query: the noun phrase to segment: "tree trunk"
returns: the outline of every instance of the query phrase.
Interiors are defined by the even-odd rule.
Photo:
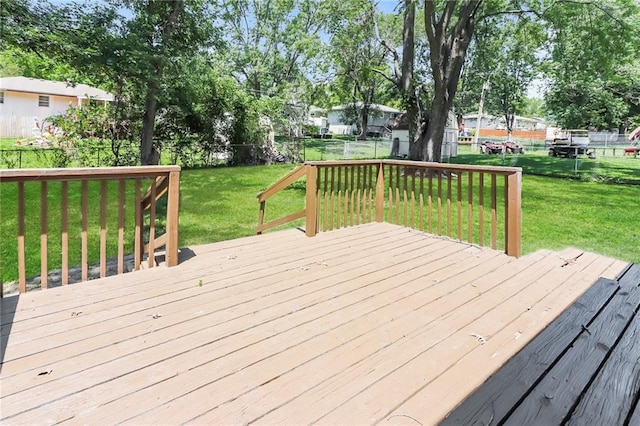
[[[446,2],[441,13],[436,13],[436,4],[432,1],[425,1],[425,29],[430,48],[431,71],[433,76],[434,94],[428,119],[427,127],[422,137],[418,139],[420,157],[421,161],[430,161],[439,162],[441,158],[441,149],[445,131],[448,114],[452,106],[467,50],[475,27],[475,13],[483,0],[468,0],[461,4],[458,13],[458,20],[452,19],[457,2],[451,1]]]
[[[360,133],[358,140],[366,140],[367,136],[367,130],[369,118],[370,109],[369,109],[368,105],[363,105],[361,112],[361,116],[360,125],[361,126]]]
[[[140,159],[142,165],[157,165],[159,162],[159,154],[153,144],[153,138],[155,126],[155,119],[157,111],[157,97],[160,90],[159,82],[161,81],[166,61],[166,57],[161,56],[153,58],[155,73],[147,83],[147,89],[145,103],[145,112],[143,118],[143,126],[140,145]],[[183,0],[173,0],[171,11],[160,31],[161,31],[162,49],[166,49],[169,45],[173,34],[177,26],[179,17],[183,9]],[[147,7],[148,13],[151,14],[153,10],[154,0],[149,0]],[[150,33],[147,40],[150,45],[154,45],[154,38]]]
[[[140,157],[141,165],[158,165],[159,159],[153,145],[153,139],[155,124],[155,120],[157,108],[157,84],[152,80],[147,87],[147,92],[145,104],[145,110],[143,118],[143,124],[140,148]]]

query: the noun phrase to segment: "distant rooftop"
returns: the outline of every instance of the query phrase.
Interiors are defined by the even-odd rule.
[[[82,99],[87,98],[112,101],[114,100],[114,95],[100,89],[84,84],[76,84],[23,77],[5,77],[0,79],[0,91],[11,91],[47,95],[68,96]]]
[[[383,112],[396,113],[400,113],[401,111],[397,109],[383,105],[377,104],[369,104],[369,109],[377,110]],[[353,102],[348,104],[342,105],[330,108],[333,111],[338,111],[348,109],[354,106]],[[358,102],[354,105],[358,108],[362,108],[363,104],[362,102]]]

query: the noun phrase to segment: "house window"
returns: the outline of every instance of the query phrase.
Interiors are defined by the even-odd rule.
[[[0,92],[0,104],[3,104],[4,102],[4,92]]]
[[[44,96],[40,95],[38,99],[38,106],[41,107],[49,107],[49,96]]]

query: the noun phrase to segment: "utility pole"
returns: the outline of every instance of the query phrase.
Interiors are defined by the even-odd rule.
[[[483,106],[484,102],[485,92],[489,90],[490,86],[489,81],[485,81],[482,88],[480,101],[479,104],[479,108],[476,123],[476,127],[472,147],[472,152],[477,152],[479,147],[478,140],[481,123],[483,111]]]

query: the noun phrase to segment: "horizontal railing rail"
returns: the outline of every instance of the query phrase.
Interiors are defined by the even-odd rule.
[[[319,231],[326,231],[375,221],[392,223],[495,249],[501,248],[509,255],[517,257],[521,256],[521,185],[522,173],[520,168],[446,164],[393,160],[364,160],[360,161],[343,161],[309,162],[270,188],[270,196],[279,191],[284,183],[290,184],[293,178],[307,177],[305,214],[294,218],[306,217],[306,234],[312,236]],[[267,228],[261,226],[264,208],[261,203],[261,216],[258,233]],[[287,223],[288,217],[277,223]]]
[[[70,283],[69,265],[71,253],[80,252],[81,282],[90,278],[88,274],[90,234],[93,229],[99,248],[99,276],[107,276],[107,248],[110,223],[117,231],[117,274],[124,273],[125,246],[133,245],[133,269],[140,269],[144,253],[148,253],[148,267],[154,266],[156,249],[165,245],[165,262],[167,266],[175,266],[178,262],[178,230],[180,166],[146,166],[135,167],[1,170],[0,175],[0,188],[3,192],[2,209],[3,222],[16,221],[15,231],[3,223],[4,233],[15,232],[16,238],[3,238],[3,255],[12,251],[8,246],[16,240],[15,259],[17,263],[18,290],[24,293],[27,289],[27,254],[40,259],[40,280],[42,288],[48,288],[49,264],[48,255],[53,246],[60,247],[60,280],[63,285]],[[166,213],[165,234],[155,237],[158,222],[159,198],[166,194]],[[39,250],[25,247],[28,240],[31,246],[38,243],[34,238],[29,238],[30,231],[40,234]],[[148,214],[148,244],[145,245],[144,224],[147,210]],[[150,187],[146,194],[142,194],[143,181],[150,180]],[[51,204],[59,205],[59,210],[49,208]],[[16,185],[15,191],[7,187],[12,183]],[[52,230],[60,232],[53,240]],[[126,184],[133,180],[133,188]],[[4,267],[9,267],[5,258]],[[78,225],[79,229],[73,229],[73,225]],[[40,226],[33,224],[39,220]],[[15,199],[6,199],[14,195]]]

